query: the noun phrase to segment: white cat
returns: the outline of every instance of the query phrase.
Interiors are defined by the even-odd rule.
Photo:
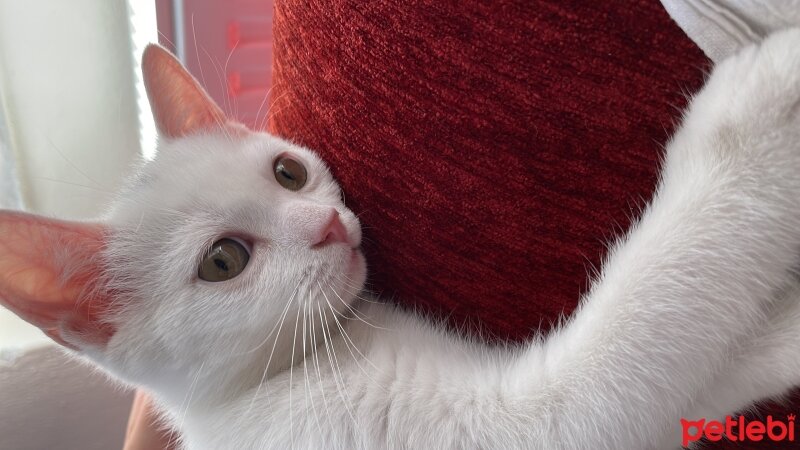
[[[681,127],[668,146],[658,190],[639,222],[612,249],[601,274],[571,320],[546,337],[519,348],[492,346],[451,334],[418,316],[359,294],[366,272],[357,217],[343,205],[337,184],[315,153],[280,139],[230,123],[173,56],[153,45],[144,54],[143,72],[161,137],[156,160],[144,164],[101,223],[72,223],[12,212],[0,212],[0,300],[13,311],[118,378],[153,392],[188,449],[335,448],[637,449],[678,447],[679,418],[730,413],[761,397],[781,394],[800,379],[800,296],[792,286],[800,242],[800,30],[782,32],[720,64],[693,102]]]

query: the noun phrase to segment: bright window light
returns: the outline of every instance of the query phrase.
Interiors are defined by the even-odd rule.
[[[155,1],[127,0],[130,14],[130,23],[137,95],[137,104],[139,112],[140,134],[142,153],[146,159],[151,159],[155,156],[157,135],[141,74],[141,59],[144,48],[150,43],[158,43],[158,37]]]

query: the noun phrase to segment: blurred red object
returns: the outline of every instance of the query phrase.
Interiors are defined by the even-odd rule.
[[[232,0],[220,1],[198,0],[182,0],[178,8],[173,0],[156,0],[158,24],[161,44],[173,51],[204,86],[214,100],[232,117],[254,128],[264,128],[268,107],[267,100],[271,83],[273,2],[269,0]]]
[[[276,3],[274,33],[274,82],[270,130],[320,151],[345,189],[348,204],[361,218],[366,230],[371,287],[385,297],[444,316],[457,326],[466,323],[500,338],[520,339],[572,312],[611,238],[624,231],[654,190],[662,146],[685,104],[685,94],[701,86],[708,63],[701,51],[677,28],[657,0],[629,1],[624,6],[592,1],[533,1],[527,0],[410,2],[339,0],[280,0]]]

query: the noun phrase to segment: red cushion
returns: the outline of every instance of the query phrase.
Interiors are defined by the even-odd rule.
[[[627,8],[609,9],[607,2],[526,0],[413,2],[341,0],[327,1],[285,0],[276,2],[271,130],[320,151],[346,190],[348,205],[361,217],[366,231],[372,288],[387,297],[444,314],[455,324],[477,320],[496,335],[519,338],[573,310],[610,238],[625,228],[653,191],[662,146],[685,101],[683,96],[701,86],[708,60],[671,20],[657,0],[630,2]]]
[[[456,326],[467,324],[501,338],[521,339],[572,311],[601,260],[608,239],[624,230],[653,192],[662,147],[685,104],[685,95],[700,87],[709,64],[702,53],[671,20],[657,0],[613,2],[551,0],[440,1],[281,0],[275,1],[273,98],[269,123],[271,130],[321,152],[344,187],[348,205],[361,217],[365,231],[372,289],[387,298],[446,317]]]

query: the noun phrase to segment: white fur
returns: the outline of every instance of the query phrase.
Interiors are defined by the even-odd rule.
[[[189,449],[307,448],[368,449],[385,448],[642,449],[679,445],[673,432],[680,418],[694,413],[723,415],[767,395],[778,395],[800,379],[800,303],[791,279],[800,243],[800,30],[782,32],[720,64],[692,104],[679,131],[669,143],[658,192],[638,223],[615,245],[600,275],[572,319],[550,335],[519,348],[492,346],[451,334],[420,317],[359,295],[366,269],[360,256],[350,265],[351,248],[344,244],[310,249],[303,230],[315,227],[331,207],[337,208],[356,243],[361,238],[357,218],[341,204],[338,187],[320,160],[310,152],[266,134],[235,135],[209,134],[160,143],[158,155],[120,196],[108,219],[115,233],[107,253],[109,285],[120,294],[117,332],[105,349],[88,349],[85,354],[117,377],[152,391]],[[252,259],[245,273],[228,282],[212,284],[196,279],[197,262],[212,241],[231,234],[255,241]],[[309,168],[310,184],[297,193],[282,189],[271,176],[272,161],[283,151],[300,156]]]

